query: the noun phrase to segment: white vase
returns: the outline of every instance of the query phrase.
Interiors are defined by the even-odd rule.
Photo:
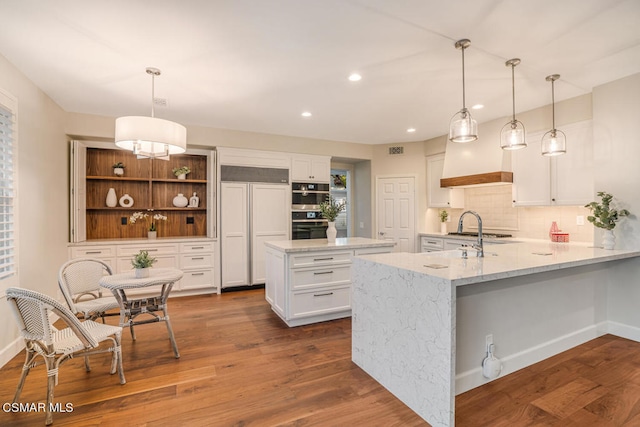
[[[176,177],[181,180],[185,180],[186,178],[186,174],[181,174]]]
[[[156,239],[157,237],[157,231],[148,231],[148,239]]]
[[[613,230],[604,230],[603,233],[602,243],[604,249],[610,250],[614,249],[615,245],[615,236],[613,232]]]
[[[124,194],[119,200],[119,202],[120,206],[125,207],[129,207],[133,206],[134,202],[133,198],[128,194]]]
[[[440,233],[444,235],[448,234],[447,233],[447,224],[445,222],[441,222],[440,229]]]
[[[173,200],[173,205],[176,207],[185,207],[187,206],[189,202],[187,198],[181,193],[179,193]]]
[[[124,168],[113,168],[113,171],[116,176],[123,176],[124,174]]]
[[[109,188],[106,198],[106,206],[109,207],[116,207],[118,202],[117,196],[114,188]]]
[[[328,243],[334,243],[336,240],[337,231],[335,227],[335,222],[328,222],[328,227],[326,231]]]
[[[135,277],[138,278],[145,278],[149,277],[149,268],[136,268],[135,271]]]

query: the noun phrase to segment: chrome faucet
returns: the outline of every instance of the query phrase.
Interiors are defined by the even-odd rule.
[[[482,220],[478,213],[469,210],[462,213],[459,219],[458,227],[457,232],[462,234],[463,228],[463,219],[466,214],[471,214],[476,217],[478,224],[478,233],[477,240],[476,244],[472,245],[472,248],[476,250],[478,257],[484,257],[483,245],[482,224]]]

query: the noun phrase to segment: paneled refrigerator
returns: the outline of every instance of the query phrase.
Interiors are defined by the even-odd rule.
[[[249,286],[265,283],[265,241],[282,240],[290,240],[290,187],[288,183],[288,169],[255,168],[230,166],[223,165],[221,171],[220,204],[221,268],[222,288]]]

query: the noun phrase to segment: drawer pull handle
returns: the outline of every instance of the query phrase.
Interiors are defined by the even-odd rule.
[[[193,257],[190,259],[195,260],[202,260],[205,258],[203,257]]]
[[[200,272],[198,273],[191,273],[192,276],[201,276],[205,274],[206,273]]]
[[[84,253],[88,254],[86,255],[91,254],[100,254],[103,252],[101,251],[88,251]]]
[[[432,244],[434,245],[440,243],[436,241],[427,241],[428,244]]]
[[[322,272],[315,272],[312,274],[317,275],[331,274],[334,272],[332,271],[324,271]]]
[[[326,292],[328,293],[314,294],[314,297],[327,296],[333,295],[333,292]]]
[[[314,261],[327,261],[335,259],[332,257],[327,257],[329,258],[314,258]]]
[[[190,248],[193,250],[200,249],[204,249],[204,246],[194,246]]]

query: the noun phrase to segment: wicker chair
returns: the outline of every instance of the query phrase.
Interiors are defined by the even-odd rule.
[[[61,290],[69,307],[74,314],[80,315],[85,319],[94,320],[98,317],[102,317],[104,323],[105,312],[120,307],[117,301],[111,294],[103,296],[102,289],[99,285],[100,278],[107,274],[111,275],[112,271],[110,266],[101,260],[89,258],[72,259],[61,266],[58,276],[58,283]]]
[[[46,410],[46,426],[54,422],[51,410],[54,394],[54,387],[58,382],[58,368],[63,362],[76,356],[84,356],[86,372],[90,371],[88,356],[92,354],[111,352],[112,356],[110,371],[111,375],[118,371],[121,385],[126,383],[122,366],[121,343],[122,327],[103,324],[88,320],[81,322],[67,307],[46,295],[30,290],[9,287],[6,291],[6,297],[15,316],[26,345],[26,357],[22,372],[15,394],[13,402],[17,404],[29,370],[43,363],[36,362],[37,356],[42,356],[46,365],[48,380]],[[53,326],[49,319],[50,313],[55,313],[66,324],[66,328],[59,330]],[[104,340],[109,340],[113,343],[107,348],[98,348]]]

